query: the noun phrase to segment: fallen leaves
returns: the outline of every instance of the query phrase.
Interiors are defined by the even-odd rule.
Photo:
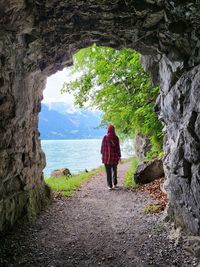
[[[159,205],[161,210],[164,210],[166,206],[168,201],[167,200],[167,195],[163,192],[161,190],[161,184],[163,184],[165,179],[163,176],[162,178],[154,180],[153,182],[143,185],[140,186],[136,189],[137,191],[146,192],[150,194],[152,198],[153,198],[158,202],[155,204]]]

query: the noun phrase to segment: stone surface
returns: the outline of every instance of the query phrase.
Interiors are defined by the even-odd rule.
[[[200,257],[200,237],[198,236],[189,236],[185,238],[184,249],[190,253],[192,255],[199,259]]]
[[[145,135],[139,134],[137,134],[135,138],[134,146],[135,152],[138,158],[142,160],[147,156],[147,152],[150,151],[151,147],[151,145],[148,139]]]
[[[164,176],[163,164],[162,160],[158,159],[155,159],[148,162],[140,163],[137,168],[135,173],[134,174],[134,179],[137,184],[143,184],[151,182],[156,179],[158,179]]]
[[[66,176],[71,176],[70,170],[67,168],[61,168],[63,169],[58,169],[51,172],[51,176],[55,177]]]
[[[199,85],[200,74],[199,76],[200,67],[198,66],[190,70],[185,72],[169,90],[168,87],[163,84],[162,88],[166,88],[161,93],[160,103],[161,107],[160,115],[166,126],[164,130],[166,135],[165,142],[165,158],[164,162],[167,179],[168,197],[170,202],[168,211],[172,218],[174,218],[176,225],[180,225],[195,234],[199,234],[200,229],[199,228],[200,224],[199,220],[200,202],[200,149],[199,120],[200,106],[199,102],[200,96]],[[170,82],[163,79],[163,83]]]
[[[41,204],[47,198],[42,173],[45,163],[45,157],[42,151],[38,131],[38,115],[42,98],[42,93],[47,77],[66,66],[72,64],[72,55],[81,48],[94,43],[114,47],[119,49],[123,47],[133,48],[139,51],[146,57],[145,61],[146,69],[151,70],[154,82],[161,82],[161,94],[157,102],[156,110],[165,126],[165,170],[169,187],[168,195],[170,202],[169,212],[176,223],[194,234],[200,234],[200,215],[199,198],[200,192],[199,150],[200,124],[199,105],[199,89],[200,35],[200,10],[199,1],[192,1],[136,0],[94,1],[56,0],[43,1],[1,0],[0,5],[0,168],[0,227],[4,229],[30,210],[33,214],[41,208]]]

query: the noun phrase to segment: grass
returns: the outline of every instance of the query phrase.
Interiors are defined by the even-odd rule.
[[[137,185],[134,180],[134,177],[133,177],[136,170],[137,166],[139,162],[139,159],[135,157],[133,158],[132,159],[132,163],[128,171],[126,172],[124,181],[124,185],[128,188],[136,188],[137,186]]]
[[[147,205],[144,209],[144,212],[147,213],[159,213],[161,211],[161,207],[158,205],[152,204]]]
[[[67,197],[72,196],[75,192],[76,189],[85,182],[87,181],[93,176],[103,170],[103,168],[101,165],[99,168],[95,169],[87,173],[86,172],[82,172],[78,174],[70,176],[63,176],[58,178],[56,177],[47,177],[46,176],[45,181],[50,188],[54,191],[62,195]]]
[[[91,171],[87,173],[86,172],[82,172],[78,174],[70,176],[54,177],[45,177],[45,181],[48,186],[54,191],[57,193],[67,197],[72,196],[76,190],[78,188],[85,182],[89,180],[91,177],[100,172],[103,170],[103,166],[99,166],[101,167],[94,169]],[[137,158],[131,158],[127,159],[123,159],[122,163],[124,163],[131,160],[132,162],[131,166],[125,175],[125,178],[124,183],[126,187],[131,188],[137,187],[137,186],[134,181],[133,176],[134,173],[136,168],[139,161]]]

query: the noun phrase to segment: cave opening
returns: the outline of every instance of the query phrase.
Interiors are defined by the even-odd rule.
[[[41,111],[39,114],[39,129],[42,148],[46,155],[46,166],[44,170],[44,176],[48,177],[54,169],[60,169],[69,168],[72,173],[85,170],[90,170],[101,165],[101,157],[100,152],[101,140],[106,132],[105,126],[101,126],[102,114],[100,110],[105,110],[105,103],[97,109],[97,102],[92,108],[91,101],[94,96],[94,91],[103,91],[103,97],[109,97],[108,88],[109,79],[113,79],[113,86],[116,86],[115,91],[110,93],[117,108],[111,106],[106,107],[108,113],[113,113],[106,121],[104,120],[103,125],[111,123],[113,119],[116,120],[116,116],[121,117],[120,121],[115,121],[119,126],[123,120],[126,127],[121,127],[121,143],[122,157],[125,158],[135,155],[133,144],[134,133],[135,129],[130,129],[130,118],[133,115],[128,114],[131,107],[131,98],[134,98],[134,92],[145,89],[141,86],[144,82],[148,86],[153,88],[151,80],[141,66],[139,62],[140,54],[133,50],[127,49],[117,50],[107,47],[103,47],[92,45],[91,47],[83,49],[76,54],[84,53],[87,58],[79,71],[72,72],[71,66],[48,77],[46,87],[43,93],[43,97]],[[106,76],[103,70],[93,76],[93,88],[89,88],[88,92],[83,93],[89,97],[82,109],[74,105],[75,98],[72,96],[73,90],[71,90],[71,94],[65,92],[61,95],[61,89],[66,81],[77,81],[81,79],[81,73],[88,68],[87,64],[93,64],[91,68],[94,75],[95,69],[94,63],[88,63],[94,59],[96,54],[89,56],[89,51],[94,52],[96,48],[102,54],[99,60],[108,65],[110,78]],[[147,105],[151,102],[151,113],[154,113],[154,106],[159,90],[157,88],[155,96],[153,94],[146,96]],[[115,94],[121,90],[128,90],[128,95],[124,94],[123,98],[117,98]],[[126,118],[122,113],[121,106],[128,105]],[[98,76],[106,81],[97,84],[97,80]],[[82,145],[81,140],[85,143],[85,148],[81,149]],[[135,82],[131,83],[131,79],[135,76]],[[119,64],[124,65],[120,70]],[[111,57],[115,58],[111,64]],[[160,152],[162,146],[160,139]],[[117,88],[116,83],[121,83]],[[145,150],[140,153],[145,155]],[[75,159],[71,156],[76,154]],[[72,150],[69,143],[73,145]],[[76,164],[77,160],[80,163]],[[92,94],[89,90],[93,91]],[[79,160],[78,155],[81,157]]]
[[[199,182],[200,178],[199,171],[200,160],[199,153],[199,130],[200,120],[199,111],[199,6],[198,1],[144,1],[129,1],[117,0],[110,2],[105,1],[95,2],[71,1],[67,3],[63,1],[47,1],[30,3],[30,1],[12,1],[0,3],[1,16],[0,59],[1,72],[0,81],[1,90],[0,105],[0,117],[1,121],[0,136],[0,169],[1,173],[0,188],[0,230],[4,230],[7,225],[13,225],[22,214],[26,213],[34,217],[46,201],[46,191],[42,175],[45,163],[45,159],[41,147],[37,125],[42,93],[47,77],[71,64],[72,55],[77,51],[94,43],[119,49],[123,47],[135,49],[143,54],[143,62],[147,70],[151,72],[152,78],[161,84],[160,95],[157,102],[160,118],[165,123],[164,132],[164,162],[170,200],[169,213],[177,225],[183,225],[190,233],[200,234],[199,195]],[[185,171],[185,161],[190,167],[190,172]],[[191,121],[191,114],[196,114],[195,119]]]

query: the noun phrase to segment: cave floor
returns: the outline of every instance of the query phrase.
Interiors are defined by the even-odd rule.
[[[34,223],[26,225],[20,224],[0,240],[0,266],[46,266],[50,267],[59,266],[74,267],[78,266],[85,267],[107,266],[111,267],[150,266],[168,267],[179,266],[197,266],[197,264],[191,256],[185,254],[182,241],[176,242],[169,237],[171,227],[163,223],[161,219],[163,214],[148,214],[144,213],[144,207],[155,201],[146,193],[142,192],[134,192],[126,189],[123,185],[122,180],[129,163],[119,164],[118,173],[119,188],[114,190],[108,190],[106,185],[105,174],[101,173],[92,178],[90,181],[81,186],[74,196],[69,198],[55,198],[54,202],[47,210],[42,212],[38,218]]]

